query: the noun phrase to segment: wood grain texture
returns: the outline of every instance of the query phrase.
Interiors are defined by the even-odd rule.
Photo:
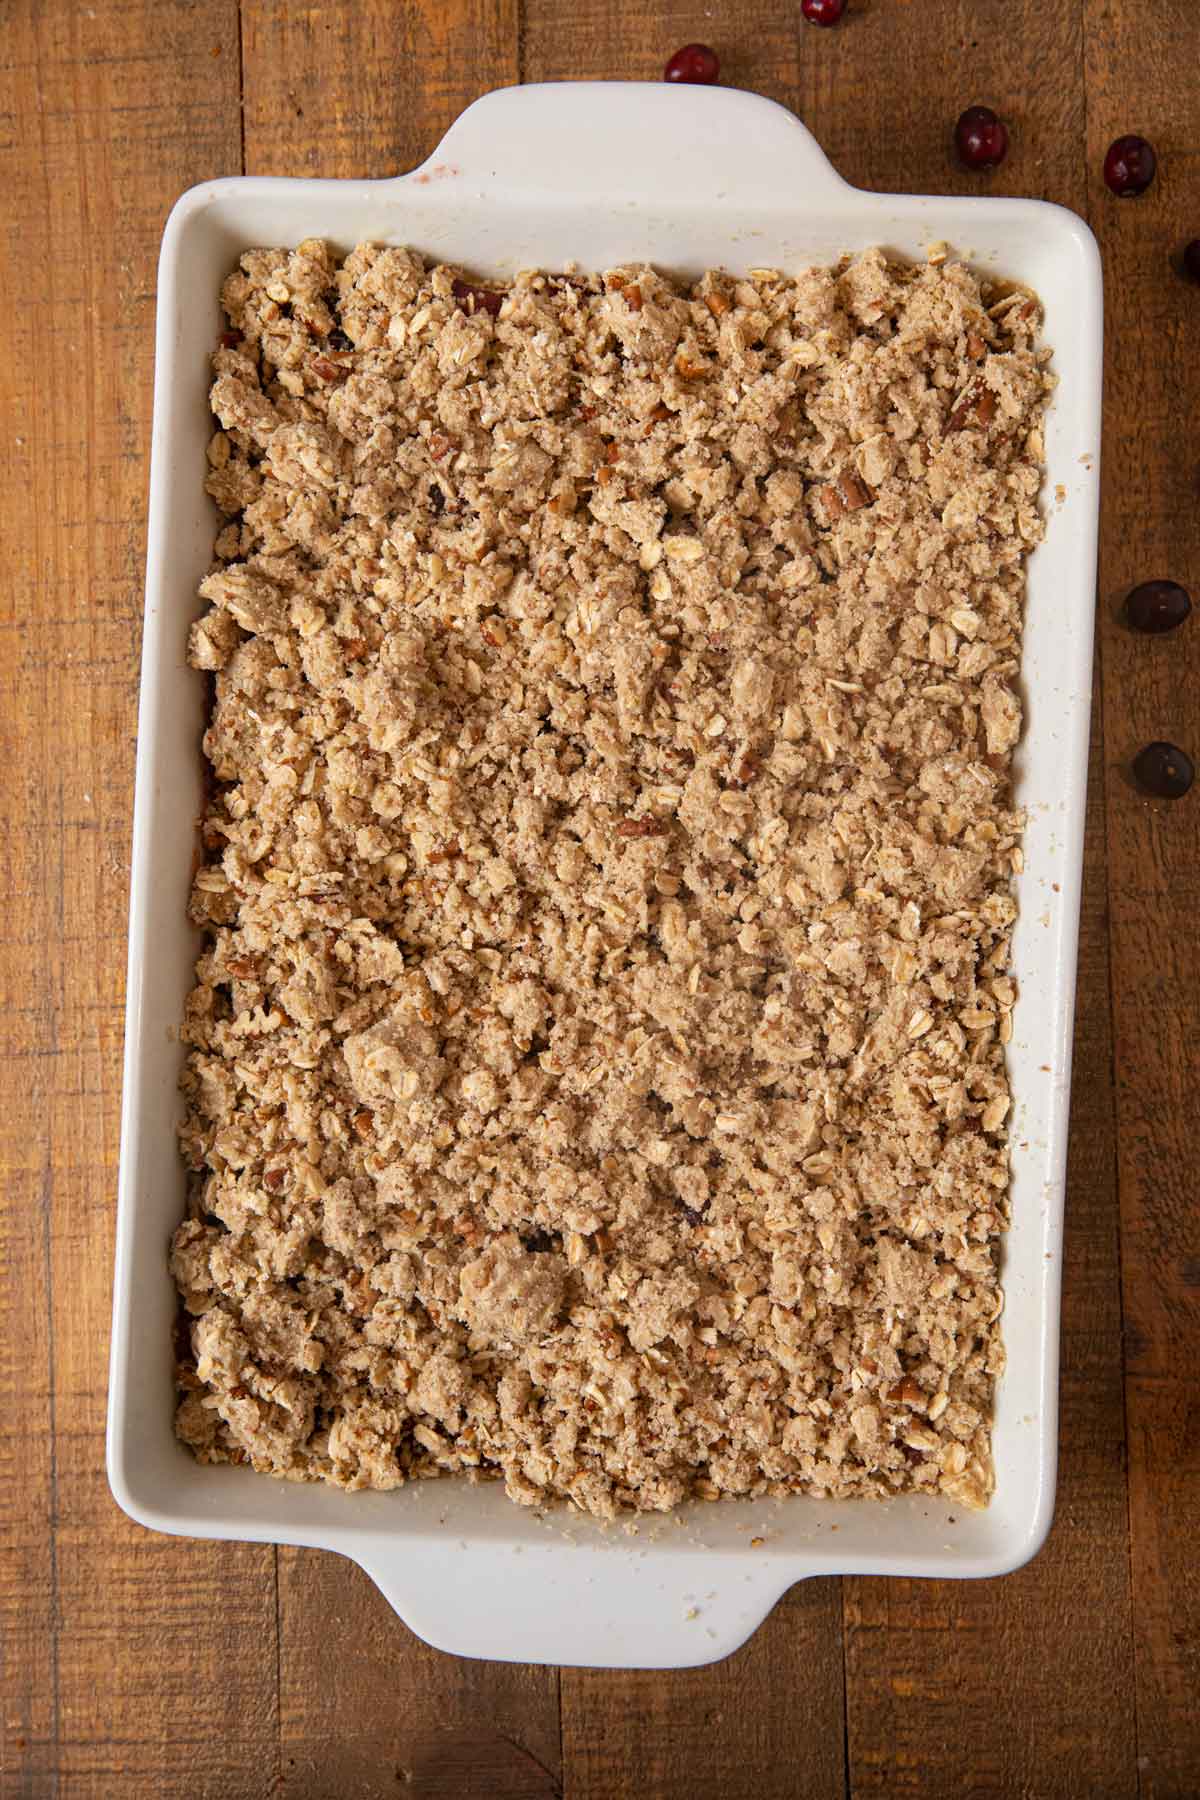
[[[563,1670],[562,1681],[564,1800],[624,1800],[650,1795],[655,1800],[694,1800],[700,1796],[750,1796],[763,1800],[839,1800],[847,1792],[844,1756],[840,1583],[830,1578],[800,1583],[777,1607],[745,1646],[722,1663],[679,1672]]]
[[[402,1625],[370,1580],[354,1565],[328,1554],[280,1551],[281,1767],[284,1790],[314,1800],[380,1800],[401,1793],[416,1800],[454,1800],[454,1796],[486,1796],[488,1800],[557,1800],[561,1792],[557,1678],[556,1671],[449,1657],[424,1645]]]
[[[423,161],[459,112],[483,92],[518,81],[519,0],[356,0],[353,6],[330,0],[300,7],[287,0],[241,0],[246,173],[371,178],[403,172]]]
[[[1200,942],[1193,924],[1200,906],[1200,791],[1173,805],[1140,798],[1126,778],[1127,759],[1145,741],[1167,737],[1200,757],[1200,620],[1161,641],[1133,635],[1119,620],[1120,601],[1136,581],[1167,574],[1200,591],[1200,511],[1194,425],[1200,410],[1200,290],[1177,276],[1171,263],[1182,243],[1200,233],[1200,100],[1184,69],[1194,69],[1200,20],[1192,0],[1151,0],[1139,9],[1087,0],[1088,209],[1103,252],[1109,308],[1099,624],[1106,759],[1105,778],[1127,1371],[1129,1490],[1139,1764],[1142,1794],[1157,1800],[1200,1792],[1200,1560],[1200,1388],[1196,1375],[1200,1328],[1200,1225],[1197,1147],[1200,1135]],[[1159,156],[1159,177],[1144,197],[1118,202],[1102,185],[1103,156],[1110,140],[1132,130],[1149,137]]]
[[[1173,807],[1140,800],[1123,774],[1130,752],[1159,735],[1200,753],[1200,619],[1164,642],[1131,637],[1118,622],[1117,602],[1133,581],[1167,573],[1200,590],[1200,477],[1190,426],[1200,408],[1200,293],[1171,274],[1170,253],[1200,230],[1200,8],[1177,0],[856,0],[835,32],[804,26],[796,4],[610,0],[309,0],[13,0],[0,30],[0,152],[8,227],[0,239],[0,286],[17,327],[0,367],[0,569],[0,1603],[0,1795],[310,1797],[404,1793],[444,1800],[843,1794],[1193,1797],[1200,1789],[1200,1401],[1200,1235],[1196,1207],[1200,1106],[1200,792]],[[447,1659],[415,1641],[356,1568],[331,1556],[153,1538],[119,1517],[104,1487],[102,1449],[155,260],[164,213],[189,183],[230,171],[370,176],[412,167],[478,92],[519,79],[655,78],[672,49],[694,38],[715,43],[728,80],[796,106],[847,178],[880,189],[973,192],[986,185],[953,164],[949,132],[962,105],[986,100],[1012,123],[1012,155],[986,191],[1040,194],[1088,212],[1105,254],[1109,301],[1099,679],[1082,932],[1064,1300],[1061,1497],[1049,1548],[1026,1572],[985,1585],[812,1581],[793,1590],[746,1648],[722,1665],[678,1674],[562,1674]],[[1099,180],[1106,142],[1129,129],[1156,141],[1161,177],[1142,201],[1115,203]]]
[[[521,79],[526,82],[571,79],[612,80],[658,80],[670,55],[683,44],[699,41],[711,44],[720,55],[722,83],[759,92],[788,105],[795,106],[799,65],[798,7],[777,5],[771,0],[745,0],[735,9],[696,4],[696,0],[661,0],[650,8],[633,0],[575,0],[568,10],[555,0],[522,0]]]
[[[5,846],[0,871],[0,1044],[3,1261],[0,1266],[0,1417],[4,1519],[0,1574],[4,1792],[175,1796],[265,1794],[267,1778],[247,1780],[263,1742],[274,1744],[274,1596],[271,1552],[151,1538],[118,1515],[103,1479],[103,1443],[130,813],[156,255],[162,220],[182,186],[239,166],[237,16],[232,0],[190,5],[126,2],[99,7],[21,5],[5,8],[0,67],[6,229],[0,242],[10,352],[0,365],[0,462],[7,503],[0,518],[0,728],[3,732]]]
[[[1084,109],[1081,0],[1057,0],[1053,6],[1010,0],[851,0],[842,27],[836,32],[801,26],[799,110],[839,170],[856,185],[884,191],[930,193],[1013,193],[1074,203],[1082,196],[1082,150]],[[988,176],[968,171],[956,161],[952,134],[959,113],[971,104],[988,104],[1001,113],[1010,128],[1010,153],[1003,167]]]

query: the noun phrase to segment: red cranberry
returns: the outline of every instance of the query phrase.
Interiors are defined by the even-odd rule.
[[[503,293],[478,286],[456,277],[452,280],[451,289],[453,298],[458,302],[461,310],[472,312],[484,311],[494,317],[498,316],[505,297]]]
[[[1174,630],[1185,622],[1191,611],[1191,600],[1187,590],[1178,583],[1170,580],[1160,579],[1141,583],[1128,594],[1125,605],[1127,621],[1134,629],[1144,633],[1159,634]]]
[[[1166,741],[1154,741],[1144,747],[1133,759],[1133,772],[1138,782],[1147,793],[1157,798],[1178,799],[1187,794],[1194,781],[1194,769],[1191,760],[1183,750]]]
[[[1181,253],[1181,266],[1185,276],[1200,284],[1200,237],[1187,242]]]
[[[1008,133],[1006,125],[991,108],[977,104],[967,109],[960,115],[955,128],[955,143],[959,157],[966,166],[973,169],[988,169],[997,167],[1005,158],[1008,147]]]
[[[713,85],[719,80],[719,60],[716,53],[707,45],[694,43],[677,50],[665,66],[664,77],[666,81],[690,84]]]
[[[1120,137],[1111,144],[1104,160],[1104,179],[1110,190],[1118,197],[1132,197],[1142,194],[1150,185],[1156,173],[1156,157],[1152,146],[1142,137],[1133,134]]]
[[[802,0],[801,10],[804,17],[808,22],[819,26],[828,27],[837,24],[845,12],[846,0]]]

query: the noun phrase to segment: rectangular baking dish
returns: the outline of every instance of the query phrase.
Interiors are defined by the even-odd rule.
[[[791,1583],[818,1572],[993,1577],[1023,1564],[1041,1547],[1052,1518],[1056,1456],[1060,1258],[1089,713],[1098,499],[1102,294],[1098,250],[1085,224],[1064,209],[1028,200],[875,196],[844,184],[798,119],[774,104],[740,91],[636,84],[561,84],[496,91],[469,108],[421,170],[379,183],[230,178],[191,189],[172,211],[161,248],[145,622],[136,778],[125,1066],[108,1438],[108,1476],[118,1504],[146,1527],[179,1534],[319,1546],[357,1560],[408,1624],[430,1643],[457,1654],[564,1664],[669,1667],[714,1661],[740,1646]],[[978,265],[1030,283],[1041,295],[1060,385],[1047,421],[1046,538],[1030,562],[1024,676],[1028,722],[1017,760],[1017,793],[1029,816],[1014,957],[1020,991],[1009,1052],[1014,1095],[1012,1225],[1004,1250],[1008,1367],[999,1387],[995,1425],[996,1496],[974,1517],[939,1502],[730,1502],[606,1531],[574,1515],[535,1516],[509,1503],[498,1485],[440,1479],[385,1496],[278,1483],[239,1468],[201,1468],[174,1438],[171,1342],[175,1297],[166,1262],[167,1241],[184,1208],[184,1177],[175,1142],[181,1055],[176,1033],[198,946],[184,916],[201,801],[202,680],[186,667],[185,640],[211,554],[215,514],[203,491],[210,351],[219,328],[219,284],[248,246],[293,244],[314,235],[348,249],[362,239],[402,243],[487,276],[574,261],[593,269],[641,258],[678,273],[775,266],[791,271],[878,243],[919,258],[940,238]]]

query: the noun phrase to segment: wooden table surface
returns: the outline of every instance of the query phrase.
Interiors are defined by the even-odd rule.
[[[6,353],[0,361],[2,804],[0,1007],[0,1791],[7,1795],[587,1797],[928,1795],[1193,1796],[1200,1792],[1200,1214],[1200,790],[1173,806],[1140,800],[1123,772],[1133,749],[1160,736],[1200,752],[1200,616],[1167,640],[1133,637],[1116,614],[1131,583],[1167,573],[1200,589],[1200,291],[1172,272],[1171,252],[1200,231],[1200,6],[1189,0],[854,0],[840,29],[805,26],[796,0],[337,0],[10,0],[0,15]],[[1087,216],[1104,250],[1109,316],[1099,657],[1078,1009],[1063,1330],[1062,1449],[1057,1523],[1045,1552],[1016,1576],[976,1584],[821,1578],[793,1589],[743,1651],[719,1666],[678,1674],[585,1672],[458,1662],[418,1643],[354,1566],[327,1554],[174,1541],[134,1528],[112,1504],[102,1466],[122,1027],[123,969],[158,238],[168,206],[188,184],[229,172],[378,177],[414,166],[473,97],[500,84],[565,77],[657,78],[670,51],[697,37],[718,45],[727,79],[795,107],[851,182],[888,190],[979,191],[948,149],[956,113],[986,99],[1013,124],[1013,149],[990,190],[1053,198]],[[1100,180],[1105,145],[1132,129],[1156,143],[1160,177],[1145,198],[1117,203]]]

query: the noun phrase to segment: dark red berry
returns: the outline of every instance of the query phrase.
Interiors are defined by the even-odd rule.
[[[802,0],[801,10],[805,19],[812,24],[826,27],[836,25],[845,13],[846,0]]]
[[[1186,752],[1166,741],[1154,741],[1144,747],[1133,759],[1133,772],[1140,786],[1155,798],[1178,799],[1187,794],[1194,782],[1194,767]]]
[[[1180,259],[1183,273],[1193,281],[1200,283],[1200,237],[1188,242],[1183,248]]]
[[[1008,148],[1008,131],[1004,123],[991,108],[977,104],[967,109],[960,115],[955,128],[955,143],[959,157],[968,168],[985,169],[997,167],[1004,159]]]
[[[484,311],[494,317],[498,316],[505,297],[503,293],[478,286],[456,277],[452,281],[451,287],[452,295],[462,310],[472,312]]]
[[[1134,629],[1144,633],[1159,634],[1175,630],[1186,621],[1191,611],[1191,599],[1186,589],[1174,581],[1161,579],[1141,583],[1128,594],[1125,605],[1127,621]]]
[[[663,76],[666,81],[692,84],[711,85],[717,83],[719,76],[719,60],[716,53],[707,45],[695,43],[685,46],[674,53],[666,65]]]
[[[1150,185],[1156,173],[1156,157],[1152,146],[1142,137],[1133,134],[1120,137],[1111,144],[1105,158],[1104,167],[1104,179],[1110,190],[1118,197],[1132,197],[1142,194]]]

